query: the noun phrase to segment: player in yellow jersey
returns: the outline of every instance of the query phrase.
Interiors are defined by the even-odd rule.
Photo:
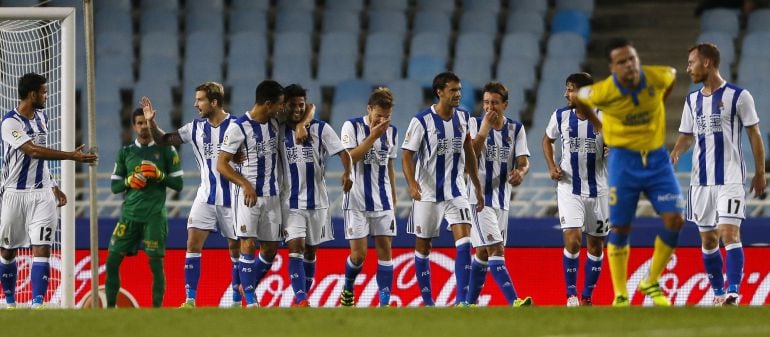
[[[612,75],[590,86],[582,87],[578,94],[578,108],[585,113],[594,125],[601,125],[606,144],[610,147],[608,162],[608,175],[611,231],[608,237],[608,258],[615,295],[613,306],[628,306],[630,302],[627,286],[627,268],[630,249],[628,240],[640,193],[644,192],[663,221],[664,226],[655,239],[653,257],[648,276],[640,281],[638,289],[651,298],[655,306],[670,306],[670,302],[660,288],[658,280],[677,245],[679,232],[683,224],[683,198],[664,144],[665,132],[665,115],[664,100],[669,95],[675,79],[676,69],[665,66],[641,66],[637,53],[631,42],[625,39],[616,39],[609,44],[607,50]],[[603,110],[603,118],[600,122],[592,108]]]

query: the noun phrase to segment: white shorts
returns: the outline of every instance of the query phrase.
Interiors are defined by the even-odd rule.
[[[475,223],[474,227],[471,231],[471,240],[473,247],[480,247],[491,246],[500,243],[505,244],[507,240],[508,215],[509,211],[505,209],[500,209],[487,206],[483,208],[480,213],[476,212],[475,206],[471,208]]]
[[[583,232],[592,236],[599,237],[603,237],[608,235],[610,226],[609,219],[609,208],[607,196],[599,196],[594,198],[583,196],[579,196],[572,193],[557,191],[557,199],[560,222],[562,230],[577,228],[582,228]]]
[[[256,205],[252,207],[247,207],[244,203],[243,193],[239,193],[236,197],[235,216],[236,233],[239,238],[255,238],[260,241],[283,241],[283,231],[281,227],[281,202],[278,196],[266,196],[258,197]]]
[[[344,210],[345,239],[350,240],[365,238],[368,236],[395,236],[397,232],[396,227],[394,210],[374,211]]]
[[[53,191],[49,188],[28,190],[5,190],[2,199],[2,212],[0,216],[0,248],[13,249],[35,245],[52,245],[55,238],[59,215]]]
[[[195,202],[192,207],[188,218],[187,228],[194,228],[211,232],[218,232],[224,237],[228,239],[236,239],[233,212],[232,208],[219,205],[213,205],[201,202]]]
[[[334,234],[328,209],[316,209],[312,210],[300,209],[289,209],[287,213],[287,220],[285,224],[285,239],[287,242],[298,238],[304,238],[307,245],[314,246],[334,239]]]
[[[745,191],[743,185],[739,184],[730,184],[726,185],[702,186],[690,186],[686,210],[687,220],[695,223],[701,232],[710,231],[715,230],[718,224],[730,224],[739,226],[745,217]]]
[[[446,219],[449,226],[457,224],[468,224],[473,225],[472,213],[467,198],[463,197],[458,197],[453,199],[439,202],[421,201],[413,201],[413,206],[408,220],[406,229],[407,233],[413,234],[421,238],[429,238],[438,237],[440,230],[440,226],[442,219]]]

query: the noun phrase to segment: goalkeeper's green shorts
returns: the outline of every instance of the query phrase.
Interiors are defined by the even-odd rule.
[[[165,256],[166,246],[166,242],[168,234],[168,220],[159,216],[157,220],[150,222],[127,220],[122,217],[116,225],[111,237],[109,248],[109,252],[119,253],[124,254],[129,256],[136,255],[140,245],[149,257],[161,257]]]

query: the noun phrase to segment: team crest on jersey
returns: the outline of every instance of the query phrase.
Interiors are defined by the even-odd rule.
[[[560,218],[560,222],[562,225],[566,224],[566,220],[564,216],[563,216]]]
[[[20,138],[22,134],[21,132],[17,130],[13,130],[12,132],[12,136],[14,139],[18,139]]]
[[[408,130],[407,131],[404,138],[404,142],[408,142],[410,137],[411,132],[412,131]]]
[[[492,241],[494,240],[494,238],[492,234],[488,234],[487,236],[487,240]]]
[[[416,226],[415,231],[416,233],[420,234],[422,233],[421,228],[421,226]]]
[[[245,225],[241,225],[240,229],[242,233],[246,233],[247,229]]]
[[[227,145],[229,145],[229,135],[225,135],[223,139],[222,144],[226,146]]]
[[[189,217],[188,220],[188,224],[192,224],[193,222],[193,221],[192,217]]]
[[[649,87],[648,92],[649,96],[651,96],[651,97],[655,95],[655,88],[653,87]]]
[[[342,138],[342,143],[349,143],[350,139],[349,135],[348,134],[344,134]]]

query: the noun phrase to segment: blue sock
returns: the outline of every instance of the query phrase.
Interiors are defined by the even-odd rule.
[[[565,247],[563,251],[563,268],[565,277],[566,289],[567,297],[573,296],[577,296],[577,274],[579,262],[579,252],[574,254],[568,252]]]
[[[726,271],[728,287],[727,293],[739,293],[739,289],[743,274],[744,264],[744,252],[742,248],[742,243],[739,242],[725,246],[726,252]]]
[[[424,256],[415,251],[415,272],[418,283],[423,301],[424,305],[429,306],[434,306],[435,304],[432,298],[431,280],[430,269],[430,263],[429,256]]]
[[[474,256],[472,260],[471,266],[471,270],[469,279],[469,283],[467,295],[465,301],[470,304],[476,304],[479,296],[484,286],[488,269],[488,263],[480,260]]]
[[[247,304],[252,304],[256,303],[256,297],[255,293],[256,285],[256,277],[255,256],[251,254],[247,254],[241,253],[238,264],[239,276]]]
[[[352,292],[354,290],[355,280],[361,270],[362,265],[356,265],[351,261],[350,256],[346,259],[345,268],[345,277],[344,290],[350,291]]]
[[[602,269],[603,254],[598,257],[591,255],[593,254],[587,253],[587,258],[584,265],[584,287],[582,293],[582,298],[591,298]]]
[[[383,261],[379,260],[376,275],[376,280],[378,285],[379,291],[379,300],[380,306],[388,306],[390,303],[390,297],[391,293],[393,276],[394,270],[392,261]]]
[[[17,267],[15,259],[10,260],[6,260],[0,257],[0,283],[2,286],[3,292],[5,296],[7,304],[15,304],[15,290],[17,278]]]
[[[261,253],[257,255],[256,264],[256,271],[255,286],[258,286],[261,281],[264,277],[270,270],[272,266],[273,260],[268,261]]]
[[[200,273],[201,253],[193,253],[187,252],[185,260],[184,271],[185,284],[186,296],[187,299],[195,299],[197,294],[197,289],[200,277]]]
[[[295,296],[295,303],[308,299],[307,298],[305,268],[303,265],[303,259],[302,254],[296,253],[290,253],[289,255],[290,259],[288,269],[290,280]]]
[[[455,275],[457,287],[457,291],[456,304],[458,304],[465,301],[467,297],[471,266],[471,245],[469,236],[458,240],[455,243],[457,251],[457,255],[455,261]]]
[[[45,257],[34,257],[31,272],[31,282],[32,288],[33,304],[38,303],[42,304],[49,284],[49,277],[50,271],[49,258]]]
[[[303,265],[305,273],[305,282],[306,284],[305,289],[308,294],[314,282],[314,276],[316,272],[316,260],[303,260]]]
[[[242,302],[242,295],[239,288],[241,284],[240,280],[239,263],[238,258],[231,257],[232,266],[231,275],[231,289],[233,290],[232,297],[233,303],[238,303]]]
[[[503,256],[490,256],[488,263],[490,272],[493,278],[501,290],[508,304],[512,304],[518,297],[514,286],[505,263],[505,260]]]
[[[719,247],[712,250],[707,250],[702,247],[702,256],[706,273],[708,277],[715,296],[723,296],[725,293],[724,287],[723,264],[723,259]]]

